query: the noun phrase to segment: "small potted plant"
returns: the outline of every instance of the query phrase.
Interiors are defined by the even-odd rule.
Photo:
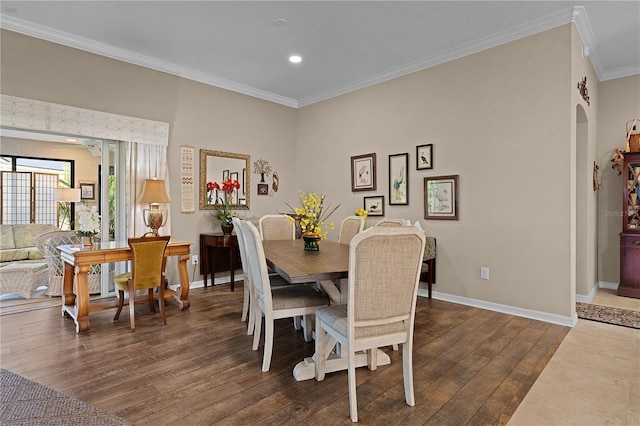
[[[238,190],[241,186],[237,180],[227,179],[218,184],[217,182],[207,182],[208,198],[209,202],[211,202],[212,195],[214,190],[219,189],[223,191],[223,198],[217,197],[215,201],[215,205],[217,208],[215,215],[221,222],[221,227],[223,234],[228,235],[232,233],[233,229],[231,206],[230,200],[234,191]]]

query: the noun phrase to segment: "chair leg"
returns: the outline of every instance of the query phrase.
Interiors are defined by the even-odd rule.
[[[304,338],[306,342],[308,342],[312,341],[312,335],[313,329],[312,325],[313,323],[312,319],[312,315],[308,314],[310,315],[306,315],[302,318],[303,320],[302,325]]]
[[[255,310],[254,321],[255,327],[253,333],[253,337],[254,335],[252,350],[258,350],[261,332],[262,318],[262,313],[258,307],[256,306]]]
[[[254,333],[256,316],[254,311],[257,307],[256,297],[254,291],[253,286],[249,290],[249,299],[248,316],[249,316],[248,320],[247,335],[251,335]]]
[[[124,291],[120,290],[118,292],[118,308],[116,313],[113,319],[114,322],[119,320],[119,317],[123,307],[124,297]]]
[[[159,286],[159,290],[158,303],[162,318],[162,325],[166,325],[166,314],[165,305],[164,290],[164,286],[161,282],[161,285]]]
[[[316,315],[316,333],[314,361],[315,361],[315,375],[317,381],[323,381],[325,377],[325,358],[325,346],[326,334],[324,329],[322,326],[322,322]]]
[[[272,355],[274,335],[274,329],[275,323],[273,318],[265,315],[265,333],[264,350],[262,370],[264,372],[269,372],[270,366]]]
[[[352,422],[358,422],[357,407],[356,381],[355,362],[355,353],[350,347],[345,349],[349,350],[348,351],[348,379],[349,393],[350,415]]]
[[[375,371],[376,370],[378,365],[377,362],[377,348],[372,348],[367,351],[367,361],[368,367],[371,371]]]
[[[155,313],[155,307],[153,293],[153,288],[149,288],[151,289],[148,289],[148,301],[151,313]]]
[[[413,380],[412,357],[412,345],[411,340],[403,344],[403,371],[405,394],[406,403],[410,406],[415,406],[415,402]]]
[[[298,316],[294,317],[293,318],[293,322],[295,331],[296,330],[300,330],[301,328],[301,323],[302,317]]]
[[[393,344],[392,347],[393,350],[396,351],[399,349],[398,344]]]
[[[247,321],[248,317],[249,305],[249,290],[247,285],[247,281],[246,276],[244,280],[243,291],[243,304],[241,320],[243,321]]]
[[[129,305],[130,315],[130,332],[134,332],[135,330],[135,292],[133,284],[133,282],[130,278],[128,281]]]

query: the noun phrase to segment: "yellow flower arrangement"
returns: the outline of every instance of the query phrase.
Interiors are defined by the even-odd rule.
[[[366,225],[367,215],[368,217],[368,211],[362,208],[358,208],[360,209],[356,209],[354,213],[355,213],[356,216],[360,216],[363,217],[365,225]]]
[[[336,211],[339,205],[327,212],[324,207],[325,195],[319,195],[316,193],[307,193],[299,191],[302,204],[302,208],[294,208],[287,204],[291,209],[300,219],[300,227],[303,235],[314,235],[323,239],[327,239],[327,232],[334,229],[334,222],[326,223],[327,219]]]

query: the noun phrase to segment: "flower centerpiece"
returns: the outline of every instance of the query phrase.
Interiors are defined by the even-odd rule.
[[[360,209],[356,209],[354,213],[355,213],[356,216],[360,216],[363,217],[364,221],[364,225],[366,226],[366,222],[368,214],[368,211],[362,208],[358,208]]]
[[[217,208],[215,215],[217,218],[221,220],[221,227],[224,234],[231,234],[233,227],[231,220],[232,216],[231,209],[231,204],[230,200],[234,191],[238,190],[241,186],[237,180],[227,179],[218,184],[217,182],[208,182],[207,185],[208,199],[210,203],[212,200],[214,190],[222,190],[224,198],[216,197],[215,201],[215,205]]]
[[[341,206],[339,205],[331,209],[330,207],[325,210],[325,195],[319,195],[313,192],[308,194],[300,190],[300,199],[302,203],[302,207],[298,208],[294,208],[287,204],[299,219],[302,236],[305,241],[305,250],[315,251],[319,250],[318,241],[327,238],[327,232],[334,229],[334,222],[327,222],[328,218]]]
[[[84,204],[79,207],[77,212],[78,216],[76,234],[81,237],[84,246],[89,246],[93,245],[93,240],[100,231],[101,225],[100,216],[95,206],[90,208]]]

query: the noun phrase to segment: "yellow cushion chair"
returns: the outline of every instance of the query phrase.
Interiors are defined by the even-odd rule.
[[[151,311],[155,313],[153,288],[158,287],[159,291],[158,301],[162,317],[162,325],[166,324],[166,319],[164,303],[164,282],[163,275],[166,259],[164,253],[171,236],[160,236],[156,237],[129,238],[128,243],[132,251],[132,269],[130,273],[120,274],[114,278],[115,287],[119,294],[118,309],[114,317],[114,321],[118,321],[124,302],[124,291],[129,293],[130,322],[131,332],[135,331],[135,316],[134,311],[136,290],[148,289],[148,300]]]

